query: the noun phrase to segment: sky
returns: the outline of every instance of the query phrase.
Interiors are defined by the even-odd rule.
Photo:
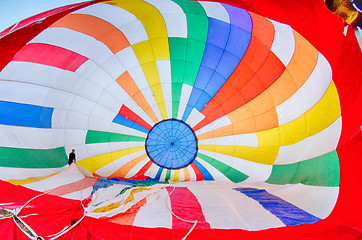
[[[10,26],[22,20],[35,15],[42,12],[62,6],[80,2],[84,2],[87,0],[0,0],[0,32],[6,29]]]

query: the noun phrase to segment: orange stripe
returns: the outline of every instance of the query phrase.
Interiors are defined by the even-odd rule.
[[[105,217],[101,217],[100,219],[104,219],[108,221],[123,225],[132,225],[137,214],[141,207],[143,207],[147,202],[146,198],[144,198],[138,202],[125,212],[121,213],[118,214],[109,218]]]
[[[74,30],[85,34],[92,37],[105,44],[114,54],[131,45],[130,44],[122,32],[113,25],[108,22],[96,17],[90,15],[80,14],[70,14],[65,16],[49,27],[62,27]]]
[[[148,156],[145,154],[142,155],[132,160],[123,166],[110,176],[113,177],[120,177],[124,178],[132,168],[138,164],[140,162],[146,158]]]
[[[184,181],[190,181],[190,174],[188,169],[186,168],[184,168],[184,173],[185,177]]]
[[[116,81],[132,98],[142,109],[155,123],[159,121],[158,120],[155,114],[147,101],[140,90],[138,88],[136,84],[128,72],[124,72]]]

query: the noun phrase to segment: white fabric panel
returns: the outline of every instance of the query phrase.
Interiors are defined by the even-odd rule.
[[[223,116],[203,127],[195,132],[197,136],[211,131],[214,130],[227,126],[231,124],[232,124],[231,120],[229,119],[227,115],[225,115]]]
[[[140,64],[137,57],[134,52],[132,47],[130,46],[123,49],[119,52],[114,55],[117,56],[122,63],[124,67],[128,70],[133,68],[136,67],[140,66]]]
[[[185,121],[192,127],[193,127],[203,120],[206,117],[195,108],[193,108],[187,120]]]
[[[223,7],[221,3],[213,2],[209,2],[199,1],[200,5],[201,4],[205,11],[208,17],[217,19],[224,22],[229,23],[230,23],[230,20],[229,15],[225,8]]]
[[[23,186],[34,190],[41,191],[45,191],[68,184],[82,180],[85,176],[81,173],[79,171],[75,166],[69,166],[66,170],[59,173],[53,176],[40,181],[23,185]]]
[[[158,199],[142,207],[138,212],[135,218],[133,225],[143,227],[151,227],[149,228],[159,227],[172,228],[172,214],[169,208],[171,207],[168,191],[164,189],[160,191]]]
[[[235,190],[231,189],[230,186],[221,184],[214,184],[214,182],[209,184],[190,183],[188,186],[189,190],[195,195],[202,207],[203,212],[206,221],[210,224],[211,228],[232,229],[259,230],[268,228],[285,226],[278,218],[265,209],[256,201]]]
[[[90,60],[89,60],[84,63],[74,72],[83,77],[89,81],[91,81],[102,88],[103,89],[105,89],[110,83],[114,81],[114,79],[106,72],[101,68],[97,64]]]
[[[92,110],[91,115],[97,117],[101,119],[106,119],[112,121],[113,121],[114,118],[118,113],[122,105],[122,103],[121,103],[107,92],[103,91],[100,96],[98,100],[98,104],[94,106]]]
[[[80,32],[75,31],[67,28],[59,27],[52,28],[47,28],[28,43],[43,43],[52,45],[56,46],[72,51],[88,58],[92,60],[97,63],[102,63],[113,54],[109,48],[101,42],[92,37]]]
[[[88,115],[76,112],[71,112],[63,110],[58,109],[54,109],[53,114],[52,120],[53,128],[76,129],[86,129],[88,125],[88,121],[89,117]]]
[[[64,129],[64,136],[63,143],[66,145],[70,146],[81,145],[85,143],[86,133],[87,135],[87,130],[77,129]]]
[[[170,61],[168,60],[159,60],[161,61],[156,61],[158,71],[161,85],[164,99],[165,101],[166,109],[168,118],[172,118],[172,87],[171,74],[171,70]]]
[[[248,134],[243,134],[228,136],[226,136],[214,138],[199,140],[198,143],[201,144],[225,145],[242,146],[259,147],[257,135],[256,133],[246,133]]]
[[[126,37],[130,44],[133,45],[140,42],[146,41],[148,40],[148,36],[146,31],[141,21],[137,20],[134,21],[118,27]]]
[[[30,177],[34,177],[47,176],[56,173],[64,171],[68,166],[63,166],[65,167],[57,168],[39,168],[35,169],[29,168],[18,168],[4,167],[0,167],[0,179],[4,181],[12,179],[26,179]]]
[[[251,183],[260,182],[265,182],[269,177],[271,173],[272,169],[272,165],[269,165],[257,163],[238,158],[231,156],[205,150],[199,149],[199,153],[201,153],[211,157],[223,163],[228,165],[245,174],[249,176],[250,177],[243,182]]]
[[[143,132],[121,125],[117,124],[111,124],[111,132],[125,134],[129,135],[142,137],[146,138],[147,136],[147,134]]]
[[[89,99],[79,95],[74,95],[72,98],[72,102],[69,108],[67,109],[70,111],[72,111],[87,114],[85,115],[89,115],[96,104],[96,103],[90,100]]]
[[[192,91],[192,86],[191,86],[187,84],[182,84],[181,97],[179,101],[179,107],[178,112],[177,119],[182,119],[182,118]]]
[[[145,173],[144,175],[154,179],[155,178],[160,167],[153,163],[152,163],[150,167]],[[148,156],[147,159],[149,159]]]
[[[289,164],[313,158],[330,152],[335,150],[338,144],[342,128],[342,119],[340,116],[336,121],[326,128],[318,133],[303,140],[294,144],[286,146],[281,146],[278,155],[274,164]]]
[[[270,188],[267,188],[267,191],[302,209],[315,216],[322,219],[326,218],[330,214],[334,207],[336,203],[338,197],[339,191],[339,187],[330,187],[316,186],[306,185],[299,183],[298,184],[284,185],[270,185]]]
[[[330,85],[332,81],[332,73],[331,68],[329,64],[325,58],[319,52],[317,63],[312,73],[304,84],[299,88],[295,94],[283,103],[276,107],[278,115],[279,124],[281,125],[289,122],[294,120],[303,114],[314,106],[323,96]]]
[[[77,91],[76,95],[78,95],[90,100],[91,101],[95,103],[97,102],[100,96],[104,90],[92,82],[87,80],[85,81],[84,81],[79,91]]]
[[[128,178],[130,178],[136,175],[139,170],[141,170],[142,167],[149,161],[150,161],[148,157],[146,157],[146,158],[133,167],[126,175],[125,177]]]
[[[170,177],[169,182],[175,181],[174,180],[175,174],[175,170],[173,169],[171,169],[170,173]]]
[[[142,150],[127,155],[116,160],[112,162],[97,170],[96,173],[102,176],[109,176],[126,164],[130,161],[146,153],[144,152],[146,151]]]
[[[218,170],[207,162],[202,159],[198,157],[197,156],[196,160],[205,167],[214,179],[216,181],[224,181],[229,182],[230,180]]]
[[[285,66],[287,66],[292,58],[293,55],[295,50],[295,43],[294,34],[292,28],[288,25],[277,22],[270,19],[268,19],[274,26],[275,31],[274,38],[271,48],[271,50],[281,61]]]
[[[183,168],[181,169],[179,169],[179,177],[178,181],[184,181],[185,179],[185,173]]]
[[[37,85],[25,83],[17,82],[4,81],[0,80],[1,87],[0,88],[0,100],[13,102],[29,104],[43,106],[46,97],[50,88]]]
[[[196,181],[196,175],[194,170],[191,166],[190,164],[188,167],[187,165],[188,172],[189,170],[190,177],[190,181]]]
[[[183,11],[181,7],[172,1],[168,0],[145,0],[145,2],[147,2],[156,7],[161,14],[165,22],[167,31],[168,37],[178,37],[187,38],[187,21],[186,16]]]
[[[78,191],[61,196],[61,197],[69,199],[78,200],[83,200],[89,197],[91,194],[93,190],[93,187],[88,187],[90,188],[83,189],[82,191]]]
[[[0,129],[0,146],[5,147],[23,148],[36,149],[49,149],[61,147],[63,146],[62,139],[58,137],[63,135],[63,130],[55,129],[37,128],[23,127],[4,125],[2,125]]]
[[[111,57],[107,59],[101,64],[101,68],[108,72],[112,78],[116,80],[119,76],[120,76],[126,71],[125,68],[118,58],[116,56],[112,55]]]
[[[48,95],[45,100],[43,106],[49,106],[55,108],[62,108],[63,106],[63,101],[64,103],[69,96],[69,93],[67,92],[56,90],[58,89],[49,88],[49,92]]]

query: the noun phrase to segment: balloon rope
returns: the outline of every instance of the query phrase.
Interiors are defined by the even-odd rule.
[[[186,240],[186,239],[191,232],[193,231],[196,226],[198,222],[197,220],[191,221],[193,220],[186,220],[178,216],[174,213],[173,212],[168,204],[168,201],[166,201],[166,205],[168,209],[171,213],[174,216],[180,220],[186,222],[190,223],[194,223],[192,227],[189,231],[182,239],[182,240]],[[173,189],[169,194],[169,199],[171,195],[175,189],[175,187],[173,187]]]
[[[59,232],[55,234],[54,234],[50,236],[55,236],[53,237],[48,240],[53,240],[58,238],[62,236],[68,232],[81,222],[85,217],[86,211],[85,207],[84,207],[82,199],[83,199],[82,193],[84,184],[84,182],[83,181],[80,193],[80,202],[83,209],[83,216],[75,223],[70,227],[69,228],[65,227],[64,229]]]

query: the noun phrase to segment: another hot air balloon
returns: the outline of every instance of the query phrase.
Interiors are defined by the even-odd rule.
[[[355,239],[362,234],[362,227],[358,217],[361,213],[358,174],[360,168],[362,110],[357,108],[361,103],[361,51],[351,29],[343,36],[343,21],[329,12],[322,1],[307,0],[295,2],[273,1],[229,1],[215,2],[180,0],[114,0],[110,1],[93,1],[61,8],[33,17],[1,34],[0,87],[0,172],[1,184],[0,235],[2,239],[121,239],[182,239],[234,239],[239,237],[316,239],[325,236]],[[68,153],[76,149],[76,164],[68,165]]]

